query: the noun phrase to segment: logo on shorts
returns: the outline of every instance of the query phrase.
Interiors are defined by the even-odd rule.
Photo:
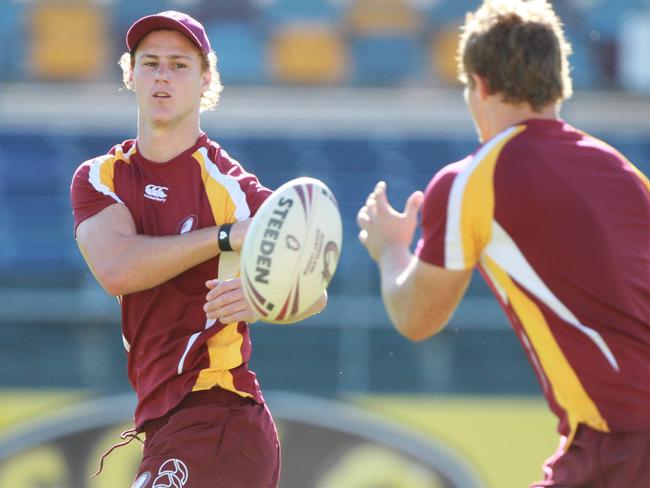
[[[151,478],[151,473],[149,472],[144,472],[136,479],[132,486],[132,488],[144,488],[147,484]]]
[[[152,488],[183,488],[185,485],[189,477],[189,473],[188,469],[184,463],[178,459],[173,458],[164,462],[161,466],[158,473],[158,477],[154,480]]]
[[[151,199],[156,201],[165,202],[167,198],[168,187],[154,185],[149,183],[145,188],[144,193],[144,197]]]

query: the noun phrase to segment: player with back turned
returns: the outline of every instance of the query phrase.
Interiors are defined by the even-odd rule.
[[[248,324],[259,318],[245,299],[238,274],[238,254],[229,251],[240,251],[252,216],[271,193],[199,128],[201,110],[215,107],[221,90],[215,55],[201,23],[183,13],[169,11],[136,20],[126,36],[128,51],[121,60],[126,87],[135,91],[138,107],[137,138],[114,146],[108,154],[83,162],[74,175],[71,192],[76,237],[80,250],[97,280],[108,292],[121,298],[123,339],[128,357],[128,376],[138,396],[134,433],[145,432],[143,458],[134,487],[175,486],[186,488],[276,488],[280,469],[280,448],[276,430],[254,373],[247,368],[251,352]],[[326,306],[325,294],[295,321],[318,312]]]
[[[380,268],[382,296],[396,329],[411,340],[424,340],[443,329],[463,295],[477,265],[505,311],[539,379],[550,409],[556,414],[561,441],[558,450],[545,462],[543,479],[532,487],[614,488],[650,486],[650,248],[650,182],[618,150],[570,126],[558,116],[560,102],[572,94],[567,57],[570,51],[556,13],[545,0],[487,0],[465,20],[459,50],[459,67],[467,101],[482,145],[465,159],[445,167],[434,176],[424,194],[415,191],[408,200],[404,214],[396,211],[388,203],[385,183],[379,182],[359,212],[360,239]],[[422,207],[422,236],[413,255],[409,250]]]

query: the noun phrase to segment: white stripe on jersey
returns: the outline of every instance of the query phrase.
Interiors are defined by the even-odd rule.
[[[177,370],[178,375],[182,374],[184,366],[184,362],[192,346],[196,341],[201,332],[199,332],[192,334],[189,340],[185,350],[180,360],[178,365]],[[206,330],[213,326],[216,322],[216,319],[207,319],[204,327]]]
[[[101,178],[101,168],[106,162],[115,157],[109,154],[98,157],[89,162],[89,181],[94,188],[99,192],[103,194],[111,197],[119,203],[124,203],[109,187],[102,183]]]
[[[251,212],[247,202],[246,195],[241,189],[237,180],[226,174],[221,173],[216,165],[211,162],[208,156],[208,148],[202,147],[197,151],[202,155],[204,165],[210,177],[219,183],[227,190],[235,205],[235,216],[237,220],[242,220],[250,217]],[[223,149],[219,148],[223,156],[237,164],[237,161],[233,160]]]
[[[542,302],[564,321],[573,326],[589,337],[601,351],[614,370],[619,371],[619,366],[615,357],[605,341],[599,333],[593,329],[580,323],[576,316],[562,303],[546,285],[527,260],[512,238],[507,233],[497,222],[493,220],[492,229],[492,239],[484,251],[486,255],[504,269],[508,274]]]
[[[449,269],[462,270],[467,268],[465,261],[461,223],[463,211],[462,205],[466,186],[470,176],[483,159],[487,156],[494,147],[505,138],[518,128],[513,126],[494,137],[478,151],[471,163],[457,175],[452,184],[449,197],[447,209],[447,218],[445,238],[445,268]]]

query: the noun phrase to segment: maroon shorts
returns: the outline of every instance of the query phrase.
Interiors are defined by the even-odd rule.
[[[544,464],[544,480],[531,485],[531,488],[549,487],[564,488],[633,488],[650,487],[650,432],[622,433],[605,433],[594,430],[584,425],[580,425],[575,437],[568,450],[564,452],[565,437],[563,437],[558,450]]]
[[[267,407],[225,390],[216,388],[211,390],[190,393],[179,405],[163,417],[148,422],[143,426],[146,436],[142,462],[132,488],[277,488],[280,469],[280,447],[274,423]]]

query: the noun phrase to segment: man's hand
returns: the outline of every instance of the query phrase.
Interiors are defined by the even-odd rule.
[[[378,261],[385,250],[396,245],[408,248],[411,244],[417,223],[418,213],[423,201],[423,193],[418,190],[409,196],[403,213],[396,211],[389,203],[386,194],[386,182],[380,181],[376,186],[374,190],[368,197],[365,205],[358,211],[357,222],[361,230],[359,234],[360,241],[367,249],[373,260]]]
[[[256,322],[260,317],[253,309],[246,299],[242,287],[240,278],[232,278],[234,279],[220,280],[214,279],[206,282],[206,286],[210,290],[206,296],[206,302],[203,308],[206,313],[206,318],[217,320],[224,324],[243,321],[249,323]]]

